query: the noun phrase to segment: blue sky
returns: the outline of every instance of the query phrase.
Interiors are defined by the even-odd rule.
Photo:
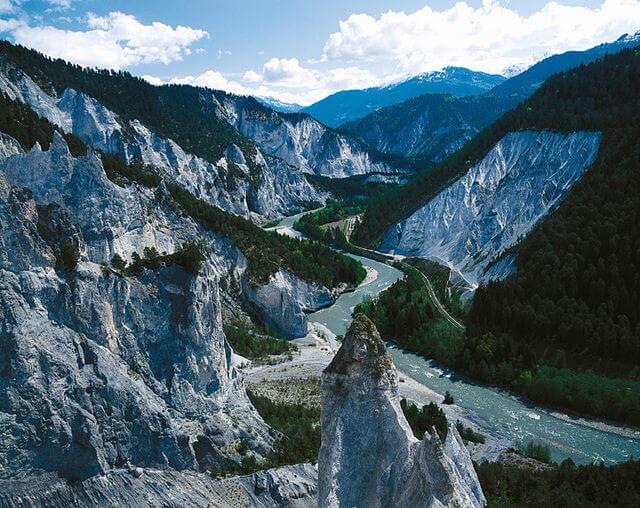
[[[194,0],[188,1],[149,0],[0,0],[0,27],[3,37],[84,65],[125,69],[158,83],[174,81],[226,89],[235,92],[274,96],[282,100],[309,103],[339,89],[371,86],[452,64],[496,73],[550,53],[585,48],[640,29],[640,0],[557,0],[553,3],[542,0],[467,0],[461,3],[447,0],[324,0],[320,1],[266,0]]]

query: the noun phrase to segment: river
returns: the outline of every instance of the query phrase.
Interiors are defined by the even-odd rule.
[[[500,434],[514,440],[520,440],[525,443],[531,440],[541,442],[549,446],[553,460],[560,461],[570,456],[577,463],[590,463],[594,461],[603,461],[610,464],[624,461],[632,457],[640,458],[640,439],[601,430],[552,416],[551,411],[525,402],[520,399],[495,389],[459,378],[453,372],[437,366],[433,362],[390,345],[389,349],[399,371],[440,394],[449,391],[453,396],[456,404],[464,408],[474,416],[474,420],[481,422]],[[363,257],[350,255],[366,266],[376,270],[379,276],[373,281],[362,285],[354,291],[340,296],[334,305],[309,315],[309,321],[323,324],[336,335],[343,335],[348,327],[354,307],[367,297],[373,297],[402,277],[402,272],[390,266]],[[282,233],[300,236],[290,228],[299,215],[284,219],[275,229]]]

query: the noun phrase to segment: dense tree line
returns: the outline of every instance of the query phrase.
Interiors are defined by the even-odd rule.
[[[393,338],[400,337],[429,325],[433,321],[436,314],[423,280],[417,271],[410,271],[404,278],[396,282],[389,288],[380,294],[377,300],[365,300],[355,309],[354,313],[363,312],[374,322],[382,335]]]
[[[316,463],[321,441],[320,420],[320,408],[312,408],[299,404],[282,404],[273,402],[269,398],[257,395],[247,389],[250,400],[266,423],[283,434],[282,438],[276,448],[276,452],[270,459],[268,465],[260,468],[272,467],[309,462]]]
[[[588,372],[550,366],[537,354],[532,341],[519,341],[506,334],[495,335],[490,332],[477,335],[468,330],[466,335],[454,327],[444,318],[436,314],[422,278],[416,271],[406,270],[407,276],[382,293],[374,300],[364,300],[354,311],[364,313],[375,323],[382,335],[408,350],[444,364],[469,377],[491,384],[507,387],[537,402],[569,410],[640,426],[640,382],[610,378]]]
[[[414,404],[402,398],[400,405],[404,415],[412,430],[416,438],[422,439],[426,432],[431,433],[434,427],[443,443],[446,438],[448,431],[448,426],[447,419],[442,409],[432,402],[419,408]]]
[[[366,207],[366,200],[362,199],[329,199],[323,208],[314,212],[306,214],[297,221],[295,225],[302,225],[310,223],[321,225],[339,221],[362,213]]]
[[[187,272],[192,275],[197,275],[201,268],[209,253],[208,248],[204,244],[191,241],[183,244],[174,252],[170,254],[163,253],[159,253],[155,247],[145,247],[142,256],[135,252],[132,255],[131,263],[127,263],[120,255],[115,254],[112,259],[110,268],[105,263],[103,266],[103,273],[108,276],[112,273],[120,275],[137,275],[141,273],[145,270],[157,270],[166,266],[180,266]]]
[[[323,208],[317,211],[305,214],[293,224],[293,228],[310,238],[327,243],[336,245],[341,248],[345,247],[347,243],[346,238],[340,228],[336,226],[332,227],[326,227],[327,224],[340,221],[359,214],[363,212],[366,207],[366,201],[362,199],[353,199],[345,200],[341,199],[333,200],[329,199]]]
[[[557,74],[548,79],[533,96],[514,109],[506,113],[457,152],[438,164],[424,166],[421,172],[407,183],[371,200],[361,223],[354,236],[354,241],[362,245],[376,244],[388,228],[413,212],[461,176],[490,150],[508,132],[528,129],[575,130],[597,130],[626,129],[637,119],[639,98],[637,92],[639,84],[640,55],[638,49],[629,49],[613,55],[609,55],[587,66],[583,65],[569,71]]]
[[[524,508],[545,507],[579,507],[591,508],[622,507],[636,508],[640,496],[640,462],[632,461],[607,467],[602,464],[577,466],[568,458],[560,466],[542,470],[536,470],[498,462],[484,462],[475,466],[484,493],[487,498],[489,507],[520,507]]]
[[[516,453],[524,457],[532,458],[539,462],[550,464],[552,464],[550,448],[542,442],[530,441],[525,444],[521,441],[517,441],[515,449],[511,449]]]
[[[436,404],[432,402],[426,405],[423,405],[421,409],[413,403],[402,398],[400,405],[404,415],[412,430],[416,438],[422,439],[426,431],[430,435],[435,427],[439,437],[444,443],[448,433],[448,421],[442,409]],[[467,442],[484,443],[486,438],[481,434],[474,431],[471,428],[464,426],[460,421],[456,421],[456,427],[462,439]]]
[[[397,184],[388,182],[380,181],[371,178],[369,174],[352,176],[343,178],[334,178],[306,173],[305,177],[314,187],[326,191],[336,198],[345,199],[360,199],[383,194],[383,193],[395,188]],[[414,165],[407,161],[400,161],[390,160],[388,163],[394,165],[408,169],[415,169]]]
[[[376,300],[366,299],[354,309],[354,313],[362,312],[373,321],[383,337],[390,339],[408,350],[449,365],[454,365],[463,344],[463,334],[436,312],[422,277],[416,269],[405,269],[406,276],[381,293]]]
[[[273,336],[249,323],[234,319],[228,321],[223,324],[225,335],[229,343],[232,347],[235,353],[252,360],[263,359],[271,355],[279,355],[292,352],[296,348],[293,343]]]
[[[455,317],[462,319],[466,317],[466,312],[460,299],[460,290],[450,285],[451,269],[440,264],[424,258],[407,258],[403,261],[419,270],[428,278],[432,285],[435,293],[439,300],[446,308],[449,313]]]

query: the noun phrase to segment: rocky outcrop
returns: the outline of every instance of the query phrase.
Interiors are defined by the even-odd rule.
[[[315,311],[334,303],[336,297],[323,286],[306,282],[295,277],[285,270],[280,269],[265,286],[253,287],[249,281],[244,284],[243,294],[252,305],[256,307],[265,318],[268,326],[282,336],[288,338],[295,338],[304,337],[307,333],[307,322],[306,313]]]
[[[168,508],[205,507],[311,508],[317,506],[317,469],[308,463],[257,472],[249,476],[215,479],[206,474],[182,472],[135,469],[112,471],[105,475],[70,484],[54,477],[49,477],[25,481],[0,480],[0,505],[4,508],[23,508],[37,506],[52,508],[99,506],[115,506],[125,508],[154,508],[160,506]]]
[[[373,157],[365,145],[348,136],[327,127],[308,115],[300,114],[282,114],[265,107],[252,98],[233,96],[226,94],[220,98],[225,118],[243,134],[254,141],[264,152],[275,156],[303,172],[333,178],[343,178],[356,175],[373,174],[401,174],[401,170]]]
[[[545,131],[525,131],[509,133],[493,147],[489,153],[462,177],[443,191],[408,218],[389,230],[381,245],[381,250],[407,255],[427,257],[450,267],[471,289],[487,279],[505,277],[513,271],[513,262],[507,251],[526,235],[563,200],[575,183],[594,161],[599,149],[600,134],[596,132],[576,132],[568,134]]]
[[[446,442],[442,443],[436,432],[426,433],[421,442],[415,438],[400,408],[398,393],[398,377],[394,364],[372,322],[362,315],[357,315],[345,337],[342,346],[323,374],[321,388],[322,410],[322,442],[318,460],[319,482],[318,503],[320,507],[375,507],[398,506],[427,507],[483,507],[486,502],[468,453],[454,425],[449,426]]]

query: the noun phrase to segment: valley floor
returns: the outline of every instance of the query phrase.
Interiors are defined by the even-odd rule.
[[[305,337],[296,341],[299,350],[291,360],[275,365],[244,368],[244,375],[253,392],[284,403],[318,404],[319,400],[319,381],[322,370],[328,364],[340,345],[330,330],[315,321],[310,327],[310,333]],[[421,405],[434,402],[442,407],[450,421],[458,420],[486,437],[485,445],[472,445],[471,452],[473,459],[479,461],[485,460],[494,461],[500,459],[510,447],[515,446],[514,435],[524,434],[516,415],[510,414],[512,421],[496,423],[495,419],[479,415],[474,408],[442,404],[444,396],[423,383],[410,375],[413,369],[399,368],[400,396]],[[603,420],[584,418],[533,405],[501,390],[482,385],[483,390],[488,390],[510,399],[522,401],[522,410],[528,415],[536,413],[537,420],[543,412],[550,421],[540,424],[545,430],[540,432],[559,450],[561,455],[574,454],[584,455],[583,448],[591,449],[590,445],[583,443],[577,445],[572,437],[564,436],[565,442],[558,438],[548,427],[558,430],[552,420],[567,422],[571,426],[580,426],[571,432],[577,432],[588,441],[587,435],[598,441],[600,448],[613,438],[590,434],[595,430],[618,436],[614,441],[616,452],[605,453],[606,461],[618,461],[636,447],[632,442],[640,442],[640,432],[631,428],[615,425]],[[300,234],[291,229],[290,219],[281,223],[279,232],[287,234]],[[379,274],[374,270],[368,269],[367,280],[358,288],[375,281]],[[527,411],[528,406],[539,411]],[[537,429],[529,429],[535,436]],[[434,294],[430,292],[431,298],[437,301]],[[321,320],[327,323],[326,314]],[[508,432],[502,423],[511,428]],[[581,426],[586,432],[578,431]],[[370,250],[371,254],[381,254]],[[429,369],[437,372],[437,367]]]
[[[293,341],[298,347],[298,352],[291,359],[275,365],[264,365],[255,367],[247,366],[241,369],[247,384],[255,394],[265,396],[278,403],[293,403],[319,406],[320,380],[321,373],[331,360],[340,345],[330,331],[318,323],[311,323],[310,332],[306,337]],[[498,433],[470,411],[457,405],[442,405],[443,396],[437,393],[404,373],[399,373],[400,385],[400,396],[421,405],[434,402],[441,406],[450,421],[460,421],[465,425],[481,433],[487,438],[484,445],[470,444],[470,451],[474,460],[498,460],[513,444],[512,440]]]

